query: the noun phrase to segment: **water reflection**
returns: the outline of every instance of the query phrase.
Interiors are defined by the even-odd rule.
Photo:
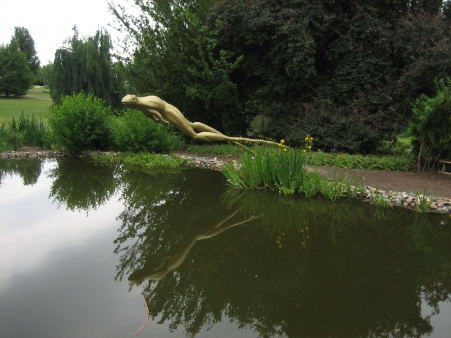
[[[78,160],[56,159],[57,165],[46,173],[48,177],[53,180],[49,198],[59,206],[63,205],[68,209],[74,211],[76,210],[88,212],[93,209],[96,209],[110,199],[116,190],[119,183],[114,174],[114,169],[104,166],[95,166],[93,163],[79,159]]]
[[[20,176],[23,181],[23,185],[34,185],[41,174],[42,167],[43,161],[37,158],[36,159],[18,160],[10,161],[12,160],[2,159],[0,157],[0,187],[2,182],[7,175],[11,175],[16,174]]]
[[[149,257],[146,262],[143,268],[133,272],[128,279],[132,283],[139,285],[146,280],[161,280],[168,272],[173,270],[180,266],[186,258],[190,250],[198,240],[211,238],[232,227],[243,224],[257,217],[251,217],[247,219],[233,222],[230,224],[224,224],[234,217],[238,213],[238,209],[226,218],[220,222],[200,230],[195,231],[189,234],[183,239],[174,245],[171,249],[156,257]]]
[[[202,329],[223,321],[226,317],[264,337],[421,337],[434,332],[430,316],[421,314],[425,303],[432,309],[431,314],[440,313],[440,303],[450,299],[451,289],[451,227],[448,217],[437,215],[418,215],[402,209],[384,209],[382,220],[375,216],[374,206],[351,200],[343,200],[332,203],[322,199],[289,198],[264,192],[229,189],[220,173],[196,169],[169,175],[158,174],[154,175],[126,170],[122,167],[97,167],[80,160],[58,160],[58,167],[48,173],[53,181],[49,198],[71,210],[93,211],[114,195],[119,195],[124,207],[116,212],[120,225],[115,241],[118,260],[115,279],[132,281],[129,287],[132,292],[141,291],[150,307],[151,318],[169,322],[172,329],[183,325],[187,336],[196,336]]]

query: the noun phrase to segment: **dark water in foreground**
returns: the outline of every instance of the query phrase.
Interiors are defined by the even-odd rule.
[[[362,202],[346,200],[331,203],[323,199],[288,198],[260,191],[229,190],[221,173],[197,169],[186,170],[176,174],[148,174],[116,167],[98,167],[82,160],[63,159],[54,161],[26,160],[18,161],[0,160],[0,337],[128,337],[144,324],[147,314],[142,295],[146,298],[150,311],[149,323],[136,337],[427,337],[451,337],[451,219],[440,215],[418,215],[403,209],[378,209]]]

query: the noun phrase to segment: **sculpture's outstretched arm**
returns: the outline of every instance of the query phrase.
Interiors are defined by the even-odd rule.
[[[169,123],[169,122],[165,120],[159,112],[155,110],[148,109],[144,114],[147,118],[148,117],[154,121],[154,122],[163,124],[164,125],[168,125]]]

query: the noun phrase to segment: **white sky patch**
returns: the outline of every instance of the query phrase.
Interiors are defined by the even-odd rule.
[[[31,1],[27,0],[10,1],[6,6],[3,6],[0,18],[0,44],[8,44],[14,33],[14,27],[23,27],[27,28],[35,43],[35,47],[38,56],[41,62],[41,66],[53,62],[55,51],[63,45],[64,40],[73,35],[72,29],[74,25],[77,25],[79,32],[79,37],[94,35],[98,28],[103,27],[107,29],[110,34],[114,45],[118,37],[122,38],[123,35],[107,25],[110,23],[114,25],[115,17],[108,11],[108,4],[106,0],[80,0],[74,1],[62,0]],[[119,4],[125,8],[127,13],[132,14],[136,12],[132,3],[125,0],[114,0],[115,5]]]

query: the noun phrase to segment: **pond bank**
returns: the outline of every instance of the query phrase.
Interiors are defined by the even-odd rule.
[[[390,206],[396,206],[406,208],[411,210],[415,210],[423,205],[422,209],[427,212],[431,212],[447,214],[451,214],[451,199],[443,197],[430,196],[416,193],[416,191],[399,191],[379,189],[373,186],[361,184],[363,188],[361,191],[356,192],[354,197],[374,203],[378,199],[382,199],[387,202]],[[179,153],[174,153],[176,156],[185,160],[185,164],[189,166],[217,170],[221,170],[225,163],[231,162],[235,165],[239,165],[238,161],[230,156],[205,156],[193,154]],[[324,172],[320,169],[317,171],[324,176],[333,176],[333,172]],[[312,171],[317,170],[317,168],[309,167],[308,170]]]
[[[396,206],[414,210],[422,204],[425,209],[429,212],[451,214],[451,199],[444,197],[428,196],[421,194],[417,194],[417,191],[396,191],[388,189],[381,189],[377,187],[366,184],[360,184],[364,188],[354,194],[354,197],[374,203],[378,199],[382,199],[392,206]],[[62,151],[46,150],[42,150],[34,148],[23,148],[18,151],[11,151],[0,153],[0,158],[18,159],[33,158],[49,158],[68,157],[89,158],[94,154],[103,154],[109,156],[117,156],[117,152],[104,152],[70,153]],[[195,167],[213,170],[221,170],[225,163],[231,162],[235,165],[239,165],[238,159],[229,155],[217,156],[208,156],[176,152],[172,154],[185,160],[185,165]],[[318,171],[324,176],[331,176],[329,172]],[[315,168],[309,168],[309,170],[315,170]],[[367,183],[371,183],[371,178]],[[426,203],[429,207],[424,207]],[[373,173],[376,171],[369,171]]]

